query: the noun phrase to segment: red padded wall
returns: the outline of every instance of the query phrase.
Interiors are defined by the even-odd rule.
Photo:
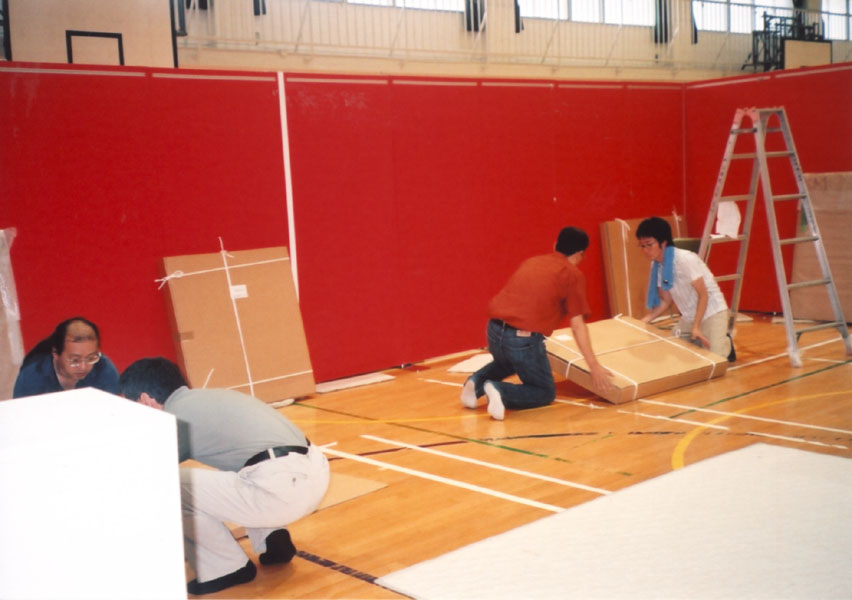
[[[163,300],[155,282],[161,256],[219,251],[219,236],[230,250],[287,244],[284,184],[276,77],[221,73],[215,78],[190,72],[103,68],[98,70],[13,64],[0,71],[0,165],[3,183],[0,227],[18,229],[11,251],[22,318],[21,327],[27,348],[50,333],[59,321],[80,313],[100,325],[105,352],[122,368],[143,355],[175,356]]]
[[[290,151],[293,158],[293,198],[302,309],[317,378],[324,380],[485,345],[486,305],[523,258],[551,251],[558,231],[567,224],[585,228],[593,241],[585,264],[594,319],[608,315],[598,234],[600,220],[682,210],[682,87],[678,85],[557,85],[551,82],[523,82],[397,78],[329,78],[290,75],[286,80]]]
[[[340,80],[318,81],[293,78],[286,85],[300,300],[315,375],[320,381],[369,371],[399,363],[400,324],[397,320],[398,309],[394,301],[397,286],[395,249],[397,220],[394,205],[392,118],[385,80],[365,81]]]

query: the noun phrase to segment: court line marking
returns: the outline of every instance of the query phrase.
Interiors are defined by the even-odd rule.
[[[789,356],[788,352],[785,352],[750,362],[729,366],[727,370],[731,371],[746,367],[755,365]],[[798,348],[800,352],[844,340],[840,335],[838,337]],[[802,357],[811,360],[820,360],[816,358]],[[842,362],[846,361],[837,361]]]
[[[604,495],[610,494],[610,491],[570,481],[510,467],[498,464],[444,452],[428,448],[366,434],[362,434],[361,437],[367,439],[390,445],[396,446],[464,462],[511,473],[522,476],[541,480],[565,486],[584,490]]]
[[[709,425],[705,423],[672,417],[669,417],[661,415],[650,415],[652,414],[623,410],[617,410],[618,413],[645,417],[647,418],[680,423],[702,427],[708,427],[725,430],[730,430],[731,427],[719,425]]]
[[[741,414],[747,411],[760,409],[766,407],[805,399],[842,393],[848,393],[848,391],[818,394],[803,397],[785,398],[745,408],[734,413],[719,413],[723,415],[711,420],[710,424],[714,424],[734,417],[755,418],[750,415]],[[691,443],[693,439],[701,433],[705,427],[701,426],[686,434],[684,437],[676,446],[672,456],[671,463],[674,470],[685,467],[685,462],[684,458],[686,450]],[[785,424],[791,424],[790,422],[778,421],[774,422]],[[811,427],[818,429],[825,429],[832,432],[830,428]],[[760,420],[765,420],[774,421],[774,420],[758,418]],[[806,428],[811,426],[803,425]],[[768,436],[771,434],[763,434]]]
[[[799,443],[839,449],[848,450],[849,447],[837,444],[830,444],[813,440],[805,440],[789,436],[785,436],[776,434],[772,434],[761,432],[754,432],[750,431],[746,434],[751,435],[765,437]]]
[[[792,421],[788,421],[745,414],[739,411],[734,412],[720,411],[710,409],[644,399],[638,401],[645,403],[697,412],[702,412],[719,415],[728,418],[738,417],[760,421],[836,433],[852,435],[852,431],[843,429],[822,426]],[[813,398],[815,397],[845,394],[849,394],[851,390],[841,390],[843,391],[829,392],[807,396],[802,396],[782,399],[786,402]],[[769,404],[763,404],[757,406],[751,407],[747,410],[752,410],[764,406],[769,406]]]
[[[456,387],[463,387],[464,383],[451,382],[434,379],[428,378],[416,378],[421,381]]]
[[[492,496],[506,500],[556,513],[565,512],[565,508],[536,501],[476,485],[435,475],[425,472],[407,468],[349,453],[332,449],[327,446],[320,446],[321,450],[328,454],[361,462],[382,468],[400,472],[417,477]]]
[[[605,406],[599,406],[590,402],[585,402],[556,398],[553,403],[559,403],[582,407],[595,410],[605,410],[611,407]]]
[[[700,422],[659,415],[654,415],[643,413],[620,410],[616,412],[624,414],[630,414],[647,418],[675,422],[698,426],[700,428],[710,428],[730,431],[730,427],[726,426]],[[789,441],[804,444],[848,450],[847,446],[797,438],[793,437],[754,431],[748,431],[743,434]]]
[[[301,419],[290,418],[290,421],[296,424],[336,424],[340,425],[355,424],[400,424],[424,422],[445,421],[454,421],[468,419],[479,419],[489,417],[488,413],[471,411],[466,414],[430,417],[417,417],[393,419],[376,419],[368,417],[360,417],[356,415],[349,419],[343,420],[323,420]],[[434,433],[443,433],[436,430]]]
[[[555,398],[553,402],[573,405],[593,409],[605,409],[606,407],[597,406],[592,404],[569,400]],[[418,380],[426,382],[455,387],[463,387],[464,383],[451,382],[428,378],[418,378]]]
[[[444,430],[432,429],[396,420],[381,421],[375,418],[363,415],[356,415],[337,409],[310,404],[305,401],[298,402],[291,406],[306,408],[323,412],[347,416],[357,420],[350,422],[356,424],[378,423],[396,426],[415,431],[432,434],[481,445],[564,463],[587,465],[603,472],[621,477],[633,478],[632,473],[606,467],[598,462],[592,462],[587,459],[576,460],[560,456],[554,456],[495,442],[488,438],[477,438],[457,434]],[[460,417],[471,419],[483,417],[490,418],[487,413],[473,414],[473,411],[467,411],[469,415]],[[548,407],[541,407],[533,410],[542,410]],[[343,424],[351,421],[338,421]],[[331,421],[322,421],[326,423]]]

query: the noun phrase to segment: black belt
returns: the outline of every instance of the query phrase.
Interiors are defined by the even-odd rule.
[[[502,320],[498,319],[491,319],[491,322],[500,327],[504,330],[509,329],[515,331],[517,335],[524,337],[529,337],[536,332],[525,330],[519,329]]]
[[[276,458],[286,456],[291,453],[299,453],[297,454],[307,455],[310,444],[309,439],[306,446],[278,446],[269,448],[254,455],[246,461],[244,468],[272,458]]]

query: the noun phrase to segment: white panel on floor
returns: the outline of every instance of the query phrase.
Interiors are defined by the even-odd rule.
[[[162,599],[186,598],[175,417],[98,390],[84,389],[0,402],[0,599]]]
[[[852,598],[852,507],[852,460],[763,444],[755,444],[664,475],[380,578],[377,583],[414,598],[439,600],[475,598],[500,599],[631,598],[781,598]]]

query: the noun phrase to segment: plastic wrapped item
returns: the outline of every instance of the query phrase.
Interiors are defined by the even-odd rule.
[[[10,254],[10,249],[16,233],[15,228],[0,229],[0,310],[0,363],[0,399],[11,399],[15,379],[23,359],[24,353],[20,325],[20,313]]]

